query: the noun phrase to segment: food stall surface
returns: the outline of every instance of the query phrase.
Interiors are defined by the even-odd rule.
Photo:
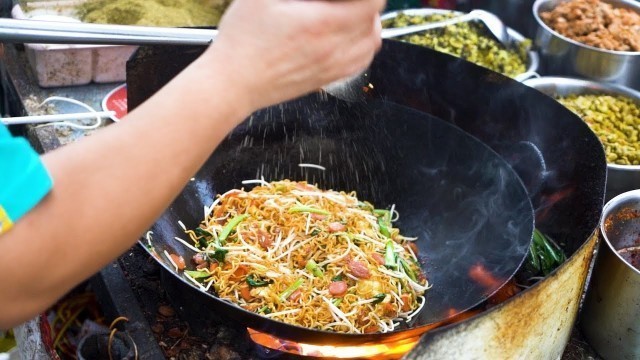
[[[200,329],[192,324],[188,325],[182,318],[181,309],[173,309],[161,284],[161,276],[158,266],[137,244],[113,263],[106,267],[93,277],[91,281],[102,303],[103,309],[108,317],[126,316],[129,320],[125,327],[134,339],[141,359],[155,359],[160,357],[236,359],[272,358],[285,356],[262,348],[252,342],[245,331],[240,331],[224,323],[216,323]],[[103,97],[118,84],[92,84],[80,87],[43,89],[37,86],[34,77],[27,67],[23,52],[17,50],[12,46],[7,46],[5,60],[8,76],[16,91],[18,101],[23,104],[28,115],[38,111],[34,105],[53,95],[75,98],[97,109]],[[28,127],[26,133],[36,148],[44,152],[50,151],[60,146],[74,141],[89,134],[81,131],[59,131],[52,127]],[[576,329],[574,333],[563,357],[565,359],[591,359],[597,358]],[[419,358],[419,354],[410,354],[407,358]]]

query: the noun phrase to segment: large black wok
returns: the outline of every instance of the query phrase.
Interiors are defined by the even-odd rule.
[[[264,176],[267,181],[286,178],[316,182],[323,187],[344,190],[356,190],[361,198],[370,200],[383,207],[395,203],[402,216],[398,224],[405,234],[419,236],[418,246],[426,261],[424,268],[434,286],[427,294],[427,305],[414,322],[392,334],[346,335],[304,329],[269,320],[201,292],[192,292],[206,301],[212,312],[223,313],[243,325],[293,340],[338,343],[382,342],[384,337],[405,337],[425,330],[455,313],[475,306],[499,287],[479,284],[468,275],[472,267],[481,265],[502,282],[510,278],[522,262],[527,251],[533,227],[533,213],[525,185],[535,201],[544,195],[546,164],[534,142],[514,141],[522,134],[506,134],[505,140],[492,145],[508,157],[524,181],[524,185],[509,165],[493,151],[459,129],[426,113],[434,113],[450,120],[458,120],[463,113],[467,118],[465,124],[488,130],[504,128],[496,125],[512,120],[502,117],[519,101],[528,109],[519,115],[532,117],[531,107],[546,109],[544,113],[561,118],[572,117],[570,113],[546,97],[511,80],[468,63],[423,48],[387,41],[384,47],[367,76],[375,89],[364,93],[355,81],[352,90],[363,96],[355,102],[346,102],[329,95],[315,94],[258,112],[234,131],[153,227],[156,254],[166,249],[189,258],[191,253],[172,238],[183,235],[177,223],[179,219],[188,227],[196,227],[203,215],[203,206],[212,203],[215,194],[240,186],[242,180]],[[153,93],[200,53],[200,48],[153,49],[145,47],[128,65],[129,106],[133,108]],[[298,167],[302,161],[327,165],[326,172]],[[505,110],[486,112],[493,96],[498,96]],[[462,105],[452,109],[447,103],[454,93]]]

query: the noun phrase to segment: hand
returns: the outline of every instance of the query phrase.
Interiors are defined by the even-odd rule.
[[[284,101],[315,90],[331,82],[365,70],[381,45],[379,12],[384,8],[385,0],[235,0],[225,14],[219,26],[220,34],[204,56],[219,62],[232,74],[233,81],[248,98],[248,104],[253,110]]]

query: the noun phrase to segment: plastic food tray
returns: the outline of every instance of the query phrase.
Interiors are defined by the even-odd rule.
[[[137,48],[136,46],[118,45],[75,45],[43,44],[25,44],[25,51],[38,83],[42,87],[51,87],[81,85],[87,84],[93,81],[97,83],[122,82],[126,79],[126,62]],[[25,9],[19,4],[12,9],[12,17],[18,19],[69,21],[81,22],[75,16],[74,8],[83,1],[42,1],[27,1]]]

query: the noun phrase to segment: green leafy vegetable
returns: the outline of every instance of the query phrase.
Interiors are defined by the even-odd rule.
[[[209,242],[213,237],[213,234],[209,232],[208,231],[198,227],[199,228],[195,228],[194,232],[198,238],[198,245],[203,249],[207,247]]]
[[[206,230],[198,227],[199,228],[195,228],[194,233],[197,235],[195,236],[209,238],[213,237],[213,234]]]
[[[228,250],[227,250],[216,248],[216,249],[213,254],[209,252],[207,252],[207,257],[211,260],[215,260],[221,263],[225,261],[225,257],[228,252]]]
[[[533,235],[533,240],[530,247],[530,251],[527,257],[527,270],[531,272],[534,275],[541,274],[545,276],[552,272],[556,268],[566,260],[566,257],[563,251],[549,238],[537,229],[535,229]]]
[[[264,306],[258,310],[258,314],[259,313],[269,314],[273,312],[272,311],[269,307],[265,305],[266,306]]]
[[[343,279],[343,275],[341,274],[334,276],[332,279],[333,282],[340,281],[344,280]]]
[[[266,286],[272,283],[273,283],[273,281],[269,279],[265,280],[253,274],[249,274],[246,279],[247,284],[251,286],[252,287],[259,287]]]
[[[376,300],[371,303],[373,304],[377,304],[381,302],[386,298],[386,294],[382,293],[380,293],[378,294],[373,296],[373,300],[374,299]]]

